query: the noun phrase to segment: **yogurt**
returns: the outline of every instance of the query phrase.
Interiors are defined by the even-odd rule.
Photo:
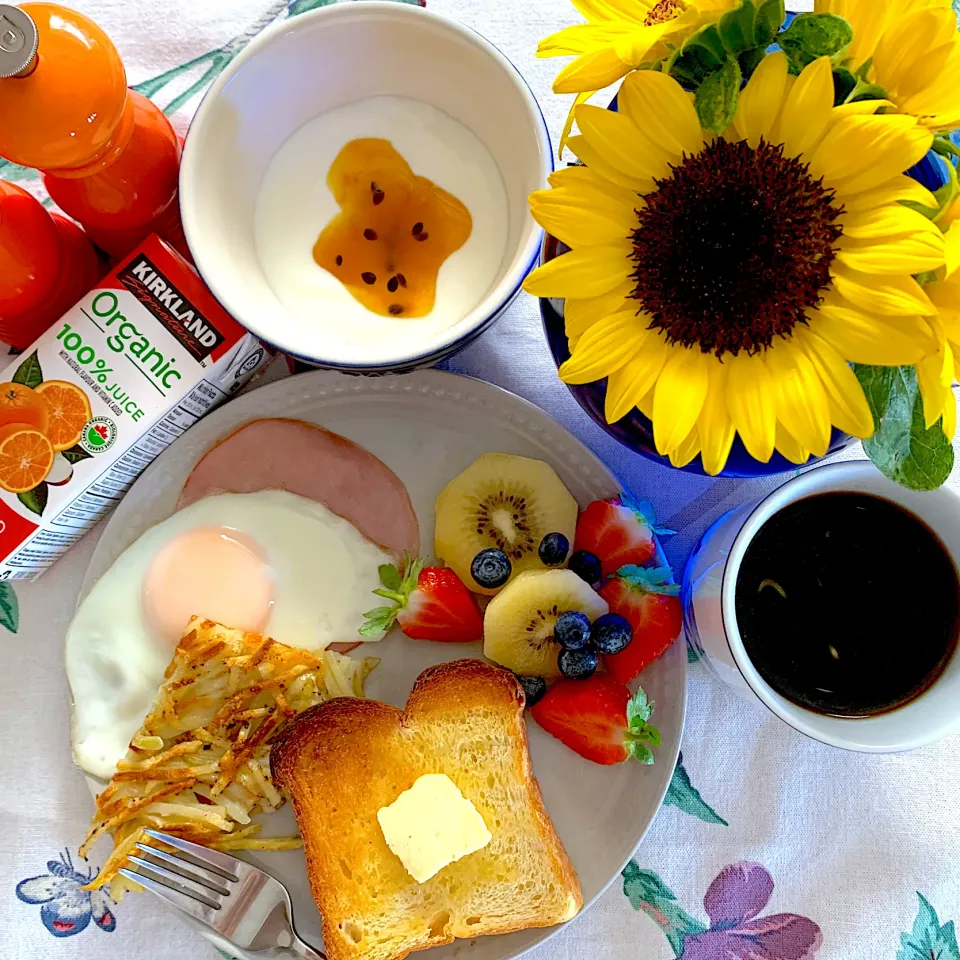
[[[353,350],[375,341],[380,349],[405,350],[412,342],[432,340],[475,308],[496,284],[505,257],[509,224],[507,195],[498,167],[481,141],[462,124],[430,104],[402,97],[376,96],[331,110],[307,122],[281,145],[266,170],[257,199],[254,222],[256,250],[262,270],[275,295],[294,315],[309,323],[322,325],[332,353]],[[438,277],[435,303],[431,313],[419,318],[397,318],[375,314],[358,302],[338,280],[314,261],[313,249],[319,233],[340,210],[325,182],[328,170],[342,148],[353,139],[372,137],[388,139],[417,174],[427,178],[462,201],[472,216],[472,230],[466,243],[442,264]]]

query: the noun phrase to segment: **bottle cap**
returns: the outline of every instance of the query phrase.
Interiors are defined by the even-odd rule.
[[[25,75],[31,72],[35,64],[39,40],[37,27],[32,18],[18,7],[0,3],[0,79]]]

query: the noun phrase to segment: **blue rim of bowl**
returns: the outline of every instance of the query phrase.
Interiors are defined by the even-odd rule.
[[[183,222],[184,233],[198,272],[223,308],[263,343],[296,360],[315,367],[349,373],[399,373],[434,364],[452,355],[471,343],[504,315],[519,294],[525,279],[539,263],[545,235],[541,228],[532,235],[536,240],[533,252],[518,281],[483,320],[461,336],[426,353],[382,363],[364,364],[339,362],[300,354],[250,329],[229,308],[218,293],[214,285],[205,275],[191,245],[187,224]],[[376,3],[366,0],[363,7],[402,10],[415,16],[427,16],[474,35],[485,46],[510,67],[528,93],[539,117],[541,132],[546,143],[549,173],[556,169],[550,132],[538,100],[521,72],[503,51],[475,29],[454,19],[414,5],[387,3]],[[201,100],[195,115],[199,114],[209,98],[219,93],[237,68],[274,34],[283,33],[288,24],[286,18],[262,31],[220,75],[208,89]],[[329,12],[334,6],[307,11],[297,17],[314,19]],[[189,147],[190,133],[188,129],[182,153],[184,157]],[[183,192],[182,161],[179,190]]]

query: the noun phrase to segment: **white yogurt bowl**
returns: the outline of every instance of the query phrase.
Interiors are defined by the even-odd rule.
[[[288,354],[319,366],[359,372],[392,372],[431,364],[463,347],[501,316],[519,292],[522,281],[537,262],[542,233],[528,213],[528,193],[542,187],[553,168],[552,150],[545,122],[533,94],[515,67],[491,43],[462,25],[418,7],[384,0],[323,7],[277,24],[261,33],[222,73],[202,101],[185,142],[180,177],[180,201],[185,234],[200,273],[219,301],[250,331]],[[498,168],[507,197],[507,225],[503,259],[477,303],[464,306],[464,315],[440,329],[401,318],[384,318],[404,335],[369,336],[349,345],[330,332],[336,324],[351,322],[320,302],[316,319],[290,309],[271,287],[258,256],[254,224],[256,207],[265,173],[281,146],[306,123],[329,110],[385,94],[431,104],[467,128],[486,148]],[[318,165],[316,179],[324,184],[328,169]],[[326,225],[315,223],[316,235]]]

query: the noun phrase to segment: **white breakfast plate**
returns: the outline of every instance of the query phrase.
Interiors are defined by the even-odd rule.
[[[318,423],[366,447],[391,467],[406,484],[419,518],[424,551],[431,548],[435,500],[444,485],[485,451],[500,451],[543,459],[552,464],[581,505],[619,492],[617,479],[584,445],[532,404],[486,382],[433,370],[375,379],[317,371],[275,382],[238,398],[195,425],[160,456],[136,482],[111,517],[93,555],[81,589],[82,598],[121,553],[150,526],[168,517],[195,462],[218,440],[252,418],[277,416],[292,417]],[[686,649],[680,641],[642,675],[644,688],[656,703],[655,721],[664,738],[653,767],[630,763],[605,768],[581,758],[529,720],[530,750],[546,807],[580,877],[586,909],[619,874],[653,821],[670,781],[679,751],[686,699]],[[383,659],[367,682],[367,695],[402,707],[418,673],[435,662],[481,655],[479,645],[440,644],[410,640],[395,630],[381,642],[360,648]],[[297,931],[310,943],[321,945],[320,920],[310,894],[300,850],[247,857],[285,883],[292,897]],[[458,942],[430,951],[431,960],[512,960],[560,929],[555,927]],[[288,832],[293,818],[287,808],[269,818],[266,833]]]

